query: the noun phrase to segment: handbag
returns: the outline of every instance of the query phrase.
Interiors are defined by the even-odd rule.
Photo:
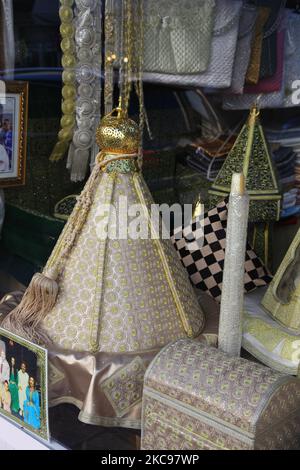
[[[251,84],[256,84],[259,79],[260,68],[261,62],[262,44],[263,40],[263,29],[266,22],[270,14],[270,8],[258,7],[258,14],[255,27],[255,32],[251,48],[251,52],[250,59],[246,75],[246,83]]]
[[[268,93],[281,90],[282,86],[283,77],[284,59],[284,48],[285,32],[282,30],[276,32],[276,47],[277,57],[276,62],[277,64],[275,73],[272,77],[260,79],[257,85],[248,85],[244,87],[244,93]]]
[[[237,109],[249,109],[257,101],[260,108],[285,108],[299,106],[293,99],[293,83],[300,78],[300,15],[287,9],[280,28],[286,30],[284,48],[284,65],[282,85],[280,90],[276,92],[262,94],[253,94],[235,95],[224,97],[223,102],[223,108],[228,110]],[[278,48],[278,53],[281,54],[282,48]]]
[[[273,84],[278,81],[281,82],[281,86],[279,90],[262,94],[263,93],[246,93],[239,95],[224,96],[223,101],[223,109],[229,110],[246,109],[250,109],[256,102],[260,108],[278,108],[283,105],[284,97],[284,89],[286,66],[283,66],[282,77],[280,77],[281,74],[280,65],[286,62],[288,55],[288,47],[286,46],[286,36],[285,31],[287,27],[287,16],[284,14],[280,28],[277,33],[279,37],[279,46],[277,50],[278,57],[277,62],[279,66],[278,74],[273,80]],[[248,91],[250,87],[244,88]],[[282,43],[285,47],[280,47]]]
[[[264,7],[270,7],[270,14],[264,28],[264,33],[262,45],[261,58],[261,62],[259,76],[260,79],[271,77],[276,73],[277,65],[277,56],[276,52],[277,48],[277,38],[276,32],[281,22],[281,16],[287,0],[258,0],[258,4]]]
[[[151,73],[145,72],[143,76],[144,81],[174,85],[180,85],[194,87],[228,88],[231,84],[235,54],[238,36],[239,24],[243,1],[219,0],[216,7],[215,22],[212,39],[210,61],[207,70],[201,73],[193,74],[179,74]]]
[[[213,24],[215,5],[215,0],[182,0],[178,3],[171,0],[146,0],[144,14],[145,14],[144,27],[144,70],[148,72],[173,73],[198,73],[207,69],[210,57],[210,46]]]
[[[234,62],[231,86],[227,92],[240,94],[243,92],[244,84],[250,58],[251,50],[251,44],[255,30],[255,25],[258,14],[258,10],[255,6],[244,5],[242,11],[239,28],[239,33]]]

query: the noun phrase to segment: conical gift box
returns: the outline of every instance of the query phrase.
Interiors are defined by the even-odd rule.
[[[144,373],[149,363],[161,348],[169,342],[182,337],[197,337],[203,329],[204,318],[185,271],[169,239],[158,237],[152,224],[150,213],[153,200],[137,166],[138,126],[120,111],[117,117],[110,115],[103,119],[98,132],[98,144],[102,149],[98,173],[94,176],[92,202],[83,225],[67,258],[58,279],[59,292],[55,305],[43,321],[43,329],[52,342],[48,344],[49,358],[49,401],[51,406],[63,403],[72,403],[80,409],[79,420],[92,424],[140,428],[140,413]],[[142,227],[154,230],[154,236],[141,238],[128,237],[123,218],[126,211],[122,205],[125,200],[131,209],[136,203],[142,206]]]
[[[228,155],[209,192],[211,205],[215,205],[230,193],[231,180],[233,173],[238,173],[243,172],[246,178],[246,183],[247,191],[250,197],[250,205],[249,220],[252,222],[265,222],[278,220],[280,212],[280,203],[281,197],[273,164],[265,137],[264,132],[259,120],[259,112],[255,106],[251,111],[248,119],[237,138],[235,143]]]
[[[246,178],[246,187],[250,198],[249,221],[255,223],[254,227],[252,244],[255,250],[264,261],[267,266],[270,262],[271,253],[270,244],[271,238],[270,223],[279,219],[280,213],[280,205],[281,197],[274,167],[264,132],[259,120],[259,112],[255,105],[251,111],[248,119],[237,138],[235,143],[228,155],[209,192],[210,196],[210,204],[212,207],[216,205],[229,194],[230,190],[231,178],[233,174],[243,172]]]

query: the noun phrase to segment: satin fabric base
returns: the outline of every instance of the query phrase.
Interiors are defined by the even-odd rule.
[[[49,406],[54,406],[65,403],[74,404],[80,411],[77,419],[87,424],[109,427],[119,427],[141,429],[141,414],[142,398],[128,409],[124,415],[118,416],[102,388],[102,384],[137,358],[141,358],[146,369],[161,348],[138,352],[126,353],[109,353],[99,352],[95,354],[86,352],[78,352],[55,349],[48,345],[49,363]],[[206,294],[198,289],[194,289],[198,301],[204,312],[206,320],[204,331],[195,340],[216,347],[217,345],[219,318],[219,304]]]
[[[122,354],[101,352],[94,354],[86,352],[75,352],[48,348],[49,360],[49,407],[65,403],[74,404],[80,411],[77,419],[87,424],[111,427],[120,427],[140,429],[141,425],[141,414],[142,394],[140,393],[139,398],[120,415],[112,405],[105,392],[103,386],[114,374],[130,364],[137,358],[141,359],[146,369],[160,349],[155,350]],[[137,383],[133,383],[134,388],[138,388]]]

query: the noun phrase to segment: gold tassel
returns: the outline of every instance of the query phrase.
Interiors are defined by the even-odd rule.
[[[32,341],[36,341],[39,343],[48,341],[44,334],[37,329],[38,324],[44,319],[47,314],[54,306],[57,298],[58,290],[58,285],[55,279],[46,276],[42,273],[36,273],[33,277],[20,303],[3,321],[1,327],[13,332]]]

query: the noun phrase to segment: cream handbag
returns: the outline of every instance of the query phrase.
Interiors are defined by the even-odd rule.
[[[174,74],[158,72],[160,73],[149,73],[147,66],[147,61],[144,67],[144,80],[149,82],[196,87],[228,88],[231,84],[234,60],[238,36],[239,23],[243,2],[238,0],[233,2],[232,0],[220,0],[216,3],[215,20],[211,45],[211,53],[208,68],[201,73],[186,74],[180,73]],[[203,20],[198,24],[202,24]],[[146,35],[146,42],[148,40]]]
[[[188,74],[201,72],[207,69],[210,57],[210,48],[215,6],[215,0],[182,0],[178,1],[170,0],[146,0],[144,6],[145,19],[144,34],[144,70],[148,72],[170,73],[174,74],[181,73]]]

